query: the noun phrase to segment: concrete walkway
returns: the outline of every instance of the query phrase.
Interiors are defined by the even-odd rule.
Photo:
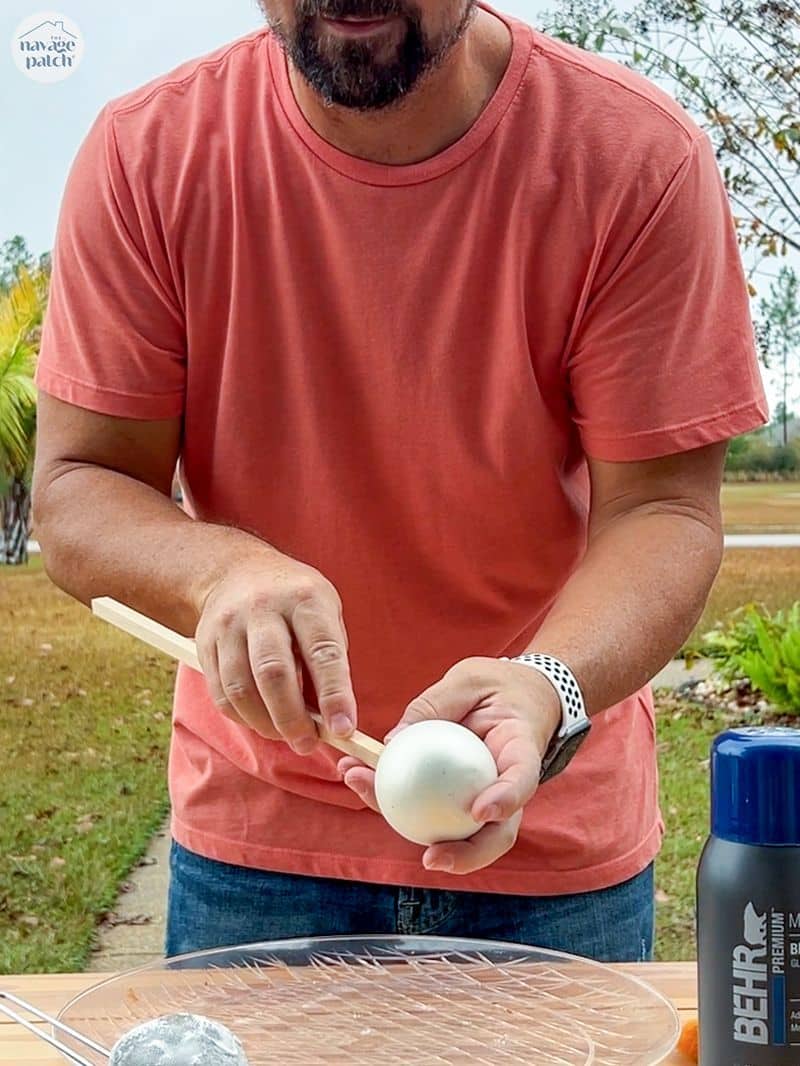
[[[683,660],[674,660],[667,664],[652,681],[653,689],[666,688],[679,689],[682,685],[695,681],[701,681],[707,679],[713,671],[713,665],[711,661],[706,659],[696,659],[691,667],[687,668]]]
[[[90,972],[120,971],[142,965],[163,956],[167,889],[169,878],[169,860],[170,838],[168,824],[165,824],[154,837],[146,854],[131,873],[111,915],[97,930],[97,945],[86,969]]]
[[[130,875],[113,913],[97,930],[98,942],[87,970],[98,972],[118,971],[142,965],[163,956],[166,902],[169,873],[169,829],[166,823],[155,836],[147,853]],[[688,671],[683,662],[676,660],[667,665],[652,682],[655,688],[677,688],[688,681],[705,679],[711,672],[711,664],[706,660],[697,660]]]

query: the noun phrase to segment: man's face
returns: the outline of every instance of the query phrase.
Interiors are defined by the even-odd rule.
[[[388,107],[404,97],[426,72],[438,65],[464,33],[476,5],[476,0],[261,0],[268,22],[299,72],[327,103],[364,111]]]

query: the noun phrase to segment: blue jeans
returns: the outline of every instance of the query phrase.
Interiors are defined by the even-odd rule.
[[[166,955],[172,956],[210,948],[297,937],[386,934],[453,936],[514,942],[573,953],[603,961],[646,961],[652,957],[654,926],[654,891],[653,864],[627,882],[605,889],[577,894],[539,897],[401,887],[262,871],[202,858],[173,842],[170,861],[171,875],[167,920]]]

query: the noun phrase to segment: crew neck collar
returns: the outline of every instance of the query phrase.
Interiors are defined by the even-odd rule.
[[[296,100],[289,76],[287,57],[271,30],[266,32],[265,37],[272,79],[285,117],[294,131],[312,153],[330,167],[344,176],[369,185],[396,186],[416,184],[438,177],[458,166],[475,153],[487,140],[504,116],[518,89],[528,64],[533,46],[532,29],[522,21],[496,11],[482,1],[478,6],[499,18],[506,24],[512,34],[512,52],[506,69],[493,95],[471,127],[454,143],[428,159],[412,164],[393,165],[380,163],[353,156],[332,145],[316,132],[305,117]]]

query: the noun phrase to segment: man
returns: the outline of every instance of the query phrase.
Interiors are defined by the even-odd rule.
[[[38,374],[42,403],[34,505],[48,573],[80,600],[110,594],[197,639],[204,673],[178,672],[170,766],[174,838],[167,952],[291,935],[427,932],[523,941],[606,959],[647,959],[653,938],[652,863],[660,844],[651,677],[673,655],[698,618],[721,557],[719,489],[726,440],[765,421],[745,288],[728,206],[708,141],[677,105],[632,72],[548,39],[519,21],[467,0],[263,0],[268,26],[105,106],[69,174],[58,230],[53,283]],[[482,828],[470,840],[421,848],[396,836],[375,811],[372,771],[318,741],[309,706],[345,737],[356,723],[373,736],[428,717],[464,722],[489,744],[501,776],[471,807]],[[188,515],[169,500],[176,460]]]

